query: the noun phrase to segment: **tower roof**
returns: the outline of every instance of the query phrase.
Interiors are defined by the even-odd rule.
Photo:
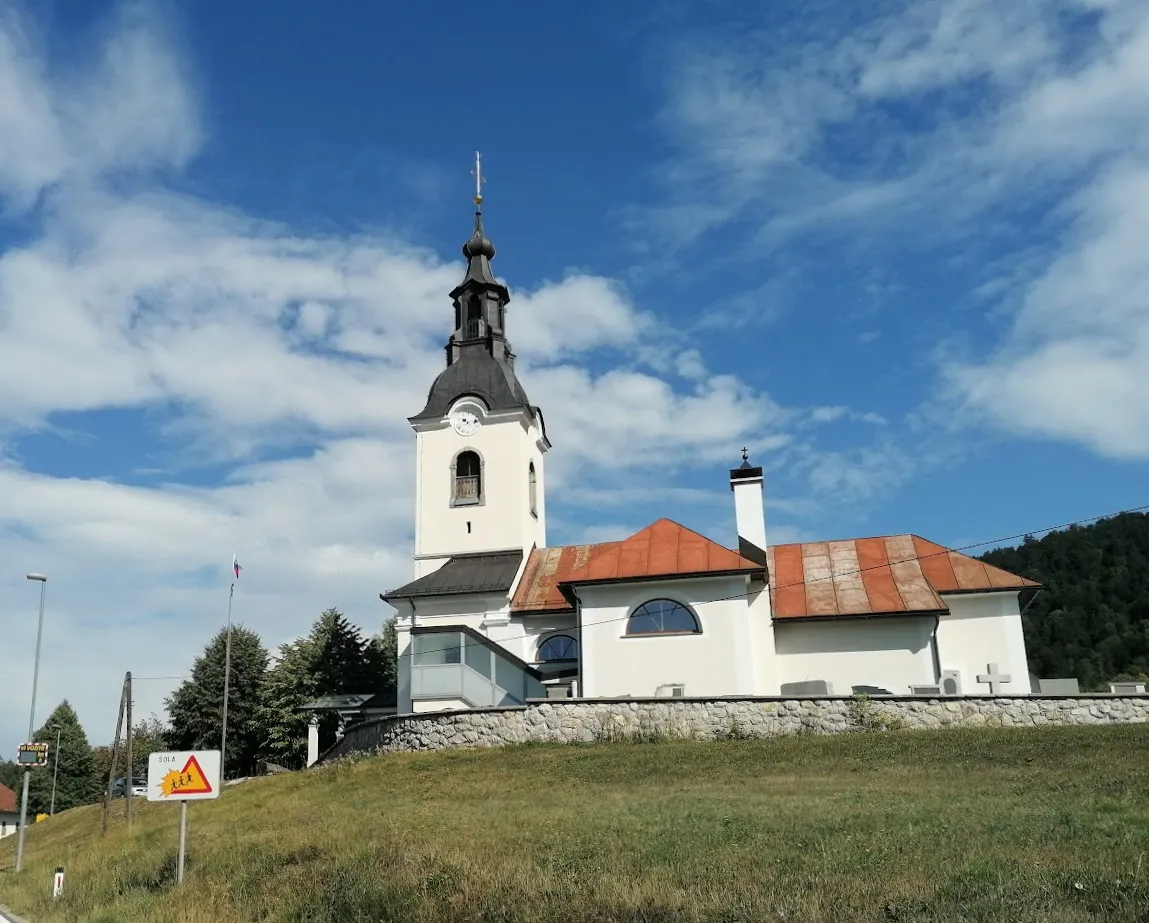
[[[446,415],[452,404],[461,397],[471,395],[481,399],[491,412],[521,408],[535,411],[513,370],[507,363],[498,361],[489,353],[481,349],[465,350],[457,361],[448,366],[435,380],[429,390],[426,404],[418,414],[409,418],[409,422],[438,419]]]
[[[430,387],[425,407],[408,421],[412,423],[442,418],[456,400],[465,395],[480,398],[490,412],[522,409],[542,418],[530,401],[514,370],[514,355],[506,336],[506,307],[510,300],[509,290],[496,279],[490,266],[497,250],[483,227],[481,157],[476,153],[475,223],[472,234],[461,247],[468,264],[463,279],[450,293],[455,309],[455,328],[446,345],[447,366]]]
[[[492,240],[486,236],[482,221],[481,208],[475,211],[475,221],[473,234],[462,246],[463,255],[468,261],[467,271],[461,284],[452,292],[452,296],[468,287],[469,282],[502,289],[506,293],[505,287],[500,284],[494,276],[490,264],[496,253],[496,249]],[[505,298],[509,302],[509,291]]]

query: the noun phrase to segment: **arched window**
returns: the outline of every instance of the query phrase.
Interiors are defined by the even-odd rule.
[[[457,505],[480,503],[482,495],[482,467],[481,460],[476,452],[468,450],[458,454],[455,464],[453,502]]]
[[[543,662],[578,660],[578,643],[575,638],[567,635],[553,635],[544,640],[539,646],[537,654],[537,662]]]
[[[537,506],[537,477],[535,467],[532,460],[529,464],[528,478],[529,480],[529,510],[531,515],[536,518],[538,517]]]
[[[665,634],[672,633],[699,633],[700,629],[697,619],[692,611],[684,605],[669,599],[655,599],[642,604],[629,617],[626,630],[627,635]]]
[[[477,296],[473,295],[469,297],[467,304],[467,324],[465,336],[469,338],[477,338],[484,335],[482,315],[482,307],[480,299]]]

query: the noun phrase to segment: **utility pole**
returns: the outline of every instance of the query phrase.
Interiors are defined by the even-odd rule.
[[[110,808],[111,795],[115,774],[118,755],[119,742],[121,734],[125,708],[125,700],[129,685],[128,678],[131,673],[125,675],[125,679],[122,689],[115,734],[112,745],[111,764],[109,770],[108,786],[105,795],[103,814],[101,828],[101,837],[107,833],[108,815]]]
[[[124,694],[126,717],[126,761],[125,810],[129,831],[131,831],[132,816],[131,809],[133,793],[134,773],[132,742],[132,676],[129,670],[125,676],[125,690]]]
[[[34,731],[34,720],[37,692],[40,654],[44,614],[44,604],[47,578],[44,574],[28,573],[27,580],[41,582],[38,628],[35,654],[32,693],[27,741],[31,744]],[[30,778],[30,768],[25,766],[23,781],[23,788],[18,832],[15,871],[20,872],[22,868],[24,845],[27,822],[27,813]]]
[[[229,593],[227,624],[227,631],[225,645],[225,662],[223,700],[221,738],[221,763],[219,784],[221,785],[225,774],[226,762],[227,728],[231,663],[232,617],[232,606],[234,595],[235,581],[232,581]],[[233,568],[237,567],[233,557]],[[238,570],[236,572],[238,578]]]

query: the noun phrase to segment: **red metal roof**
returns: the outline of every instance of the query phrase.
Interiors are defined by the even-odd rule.
[[[940,594],[994,590],[1037,590],[1039,584],[910,534],[892,536],[771,546],[767,551],[774,618],[783,619],[949,612]],[[559,585],[663,576],[757,570],[760,566],[668,519],[662,519],[624,541],[545,548],[532,551],[511,605],[512,612],[566,611],[571,608]]]
[[[18,808],[18,801],[16,793],[7,787],[2,783],[0,783],[0,813],[15,813]]]
[[[568,610],[572,607],[561,591],[560,585],[570,583],[587,583],[659,577],[761,570],[761,566],[665,517],[622,541],[557,547],[533,550],[512,602],[512,611],[527,612]]]
[[[911,534],[819,543],[807,543],[773,546],[767,550],[773,596],[773,617],[779,619],[908,613],[944,613],[950,611],[939,594],[1003,589],[1036,590],[1040,585]]]

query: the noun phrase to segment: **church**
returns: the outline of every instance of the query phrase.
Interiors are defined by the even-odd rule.
[[[766,535],[762,470],[745,456],[716,489],[730,489],[737,531],[726,547],[666,517],[613,542],[550,547],[546,540],[546,456],[552,448],[542,408],[533,405],[518,378],[508,332],[509,291],[491,272],[496,248],[483,229],[482,196],[477,193],[474,232],[463,245],[466,273],[449,295],[454,311],[443,370],[430,386],[426,405],[409,419],[416,441],[414,580],[379,596],[398,611],[398,714],[517,705],[539,698],[618,698],[849,695],[862,693],[915,696],[1027,694],[1031,691],[1020,613],[1039,585],[912,534],[771,546]]]

